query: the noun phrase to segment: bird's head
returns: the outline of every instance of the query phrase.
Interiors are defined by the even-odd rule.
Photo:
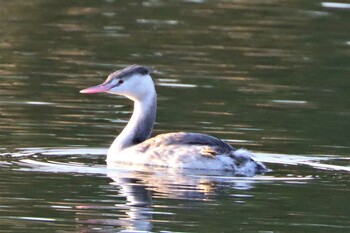
[[[135,100],[141,100],[145,98],[150,92],[154,92],[154,84],[150,75],[150,69],[144,66],[136,65],[132,65],[120,70],[118,70],[110,74],[106,80],[106,81],[101,84],[81,90],[80,93],[89,94],[105,92],[112,94],[123,95],[130,99]]]

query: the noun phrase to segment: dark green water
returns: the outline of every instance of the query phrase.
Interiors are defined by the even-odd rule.
[[[0,0],[0,232],[132,232],[139,231],[166,232],[348,232],[350,228],[349,180],[350,174],[350,5],[316,1],[162,1],[158,0],[138,1],[52,1],[42,0],[14,1]],[[104,166],[105,151],[130,118],[131,102],[119,97],[104,95],[81,95],[78,90],[100,83],[113,71],[130,64],[142,64],[155,68],[153,76],[157,86],[159,108],[154,134],[176,131],[190,131],[208,133],[255,152],[258,159],[271,168],[272,172],[254,177],[231,177],[226,174],[207,174],[195,172],[178,172],[163,170],[133,171],[123,168],[108,171]]]

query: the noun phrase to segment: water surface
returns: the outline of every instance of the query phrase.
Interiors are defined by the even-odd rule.
[[[3,232],[37,232],[41,230],[53,232],[116,232],[121,231],[220,232],[348,232],[350,227],[348,196],[349,191],[350,115],[349,108],[350,17],[349,3],[290,1],[118,1],[18,1],[0,1],[0,183],[0,227]],[[131,102],[116,96],[79,94],[80,89],[102,82],[108,74],[115,70],[136,63],[150,66],[156,70],[153,75],[158,93],[158,112],[154,135],[174,131],[190,131],[207,133],[256,152],[256,159],[265,162],[273,171],[254,177],[234,177],[226,173],[209,173],[198,171],[176,171],[165,169],[142,169],[134,171],[124,167],[109,170],[105,169],[105,153],[114,138],[123,128],[131,114]]]

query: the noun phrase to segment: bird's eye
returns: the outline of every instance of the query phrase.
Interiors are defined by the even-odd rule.
[[[124,83],[124,80],[120,79],[118,82],[118,84],[120,84]]]

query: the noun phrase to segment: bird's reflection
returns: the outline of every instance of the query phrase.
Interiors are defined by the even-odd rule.
[[[152,198],[180,199],[193,200],[200,200],[204,201],[210,199],[219,192],[219,190],[225,187],[230,187],[238,189],[250,189],[254,187],[254,181],[247,179],[237,177],[230,179],[225,172],[215,172],[205,173],[197,171],[182,171],[181,173],[167,169],[148,170],[142,169],[143,171],[121,172],[117,170],[109,170],[108,175],[113,181],[111,185],[119,187],[119,195],[126,198],[126,204],[115,205],[121,209],[125,209],[126,216],[118,219],[123,221],[125,232],[144,231],[151,231],[154,222],[153,213],[162,214],[159,210],[155,211]],[[167,215],[172,213],[163,213]]]
[[[171,210],[182,208],[191,208],[208,205],[209,201],[215,201],[217,196],[221,195],[222,191],[228,189],[239,194],[244,190],[252,190],[256,184],[265,180],[259,180],[259,176],[251,177],[238,177],[229,172],[196,170],[174,170],[165,168],[143,167],[121,167],[113,169],[108,169],[103,165],[88,166],[78,163],[44,162],[28,159],[23,159],[18,163],[23,171],[35,171],[55,173],[81,174],[85,176],[89,174],[98,177],[111,179],[108,184],[100,187],[94,187],[95,194],[79,193],[79,184],[76,189],[66,191],[75,197],[55,202],[50,202],[50,206],[58,211],[74,212],[78,232],[148,232],[154,230],[154,223],[171,222],[172,218],[166,220],[158,215],[166,216],[178,214]],[[177,202],[167,200],[178,200],[182,206],[175,206]]]
[[[147,190],[145,185],[140,184],[138,179],[132,178],[116,178],[112,184],[112,185],[116,185],[121,187],[119,195],[126,197],[126,203],[122,205],[117,205],[122,209],[126,209],[126,216],[119,219],[124,220],[126,224],[125,227],[127,230],[148,231],[152,230],[152,200],[151,191]]]

